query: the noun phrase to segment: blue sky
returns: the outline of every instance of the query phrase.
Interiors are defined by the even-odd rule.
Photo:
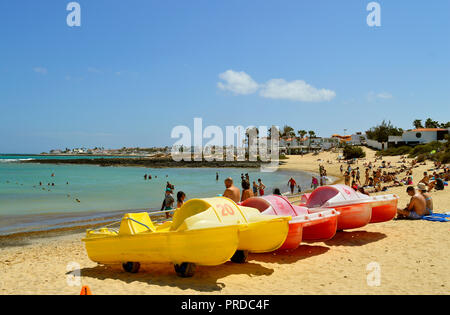
[[[446,0],[428,1],[381,1],[381,27],[371,28],[366,23],[368,1],[360,0],[335,1],[331,0],[227,0],[127,1],[81,0],[81,27],[69,27],[66,23],[68,0],[39,1],[5,0],[0,2],[0,153],[37,153],[55,148],[104,146],[110,148],[129,146],[149,147],[173,144],[177,140],[170,137],[172,128],[178,125],[193,127],[193,117],[202,117],[204,125],[290,125],[296,129],[315,130],[316,134],[326,136],[336,133],[364,131],[386,119],[403,128],[410,128],[414,119],[450,120],[449,91],[450,83],[450,2]]]

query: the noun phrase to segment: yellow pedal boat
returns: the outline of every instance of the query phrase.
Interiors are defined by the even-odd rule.
[[[176,210],[172,221],[157,225],[152,222],[148,213],[133,213],[125,214],[121,221],[119,229],[103,228],[88,231],[84,240],[89,258],[93,261],[103,264],[122,264],[124,269],[129,272],[138,272],[141,263],[173,263],[177,274],[184,277],[192,276],[196,265],[218,265],[230,260],[240,263],[246,262],[248,252],[269,252],[278,249],[284,242],[288,234],[290,217],[262,215],[257,209],[239,206],[230,199],[223,197],[201,199],[193,199],[185,203],[181,208]]]

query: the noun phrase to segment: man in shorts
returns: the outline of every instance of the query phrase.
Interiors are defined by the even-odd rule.
[[[423,216],[427,215],[426,202],[425,198],[423,196],[420,192],[416,192],[415,188],[413,186],[409,186],[406,191],[411,198],[410,202],[405,209],[397,209],[397,218],[400,218],[414,220],[420,220]]]

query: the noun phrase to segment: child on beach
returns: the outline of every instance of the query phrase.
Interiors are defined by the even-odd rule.
[[[253,188],[253,192],[254,196],[257,196],[258,190],[258,186],[256,182],[257,181],[253,181],[253,185],[252,183]]]
[[[177,194],[177,209],[181,208],[181,207],[184,203],[185,198],[186,196],[184,192],[183,191],[179,191]]]
[[[319,185],[318,180],[317,178],[313,176],[312,178],[311,187],[315,190],[318,186]]]

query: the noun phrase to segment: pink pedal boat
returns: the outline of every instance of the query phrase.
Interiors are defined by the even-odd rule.
[[[273,195],[268,196],[254,197],[248,199],[241,203],[241,205],[258,209],[261,213],[269,215],[288,215],[293,217],[289,224],[289,232],[286,240],[280,249],[294,249],[298,247],[302,240],[315,241],[321,241],[330,239],[336,234],[338,218],[339,213],[333,209],[315,209],[314,213],[310,212],[308,208],[299,206],[292,205],[285,197]]]
[[[320,187],[315,190],[308,196],[304,196],[302,200],[307,202],[303,205],[313,212],[320,211],[324,208],[332,208],[339,212],[338,223],[338,230],[342,230],[359,228],[371,223],[378,223],[392,220],[395,216],[397,211],[398,196],[394,194],[377,196],[368,196],[359,192],[354,191],[352,188],[345,185],[332,185]]]

